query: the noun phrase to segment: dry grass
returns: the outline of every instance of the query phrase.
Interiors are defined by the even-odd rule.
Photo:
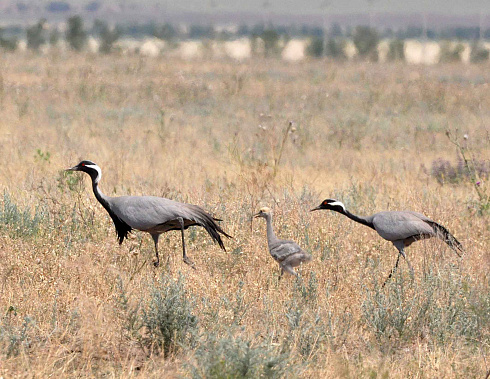
[[[17,54],[2,56],[0,63],[0,133],[3,162],[0,166],[0,179],[4,192],[0,230],[0,374],[4,377],[93,376],[296,377],[482,377],[489,370],[490,246],[488,214],[470,181],[441,186],[430,173],[431,163],[438,157],[456,162],[457,151],[444,134],[448,128],[467,146],[473,160],[490,159],[489,66],[452,65],[432,67],[354,63],[307,62],[293,65],[273,60],[243,63],[65,55],[43,57]],[[189,255],[199,268],[194,271],[182,262],[179,233],[170,233],[161,238],[161,254],[169,260],[159,270],[152,267],[153,247],[150,237],[137,232],[119,248],[110,219],[95,199],[86,176],[66,176],[60,171],[83,159],[93,159],[103,168],[102,190],[108,195],[153,194],[198,204],[224,219],[223,228],[235,238],[226,242],[228,253],[220,251],[203,230],[188,231]],[[410,209],[422,212],[447,226],[468,249],[462,261],[440,241],[430,240],[412,245],[407,251],[416,273],[412,283],[405,262],[386,289],[379,288],[396,259],[396,249],[373,231],[334,213],[308,211],[326,197],[338,197],[359,215],[381,210]],[[304,281],[278,280],[279,269],[267,253],[264,223],[248,221],[261,204],[273,207],[277,235],[294,239],[314,256],[312,263],[300,269]],[[165,350],[151,310],[152,304],[178,311]],[[284,133],[291,119],[295,128],[280,151]],[[196,316],[179,338],[184,316]],[[168,288],[175,301],[159,297]],[[484,180],[481,191],[490,192]]]

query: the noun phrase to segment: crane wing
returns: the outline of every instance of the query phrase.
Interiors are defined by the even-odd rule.
[[[378,213],[373,216],[373,224],[375,229],[381,237],[389,241],[402,240],[416,236],[434,236],[436,233],[430,224],[425,221],[431,220],[421,214],[414,212],[390,211],[392,212],[382,212]]]
[[[184,222],[185,229],[190,226],[197,225],[204,227],[213,239],[224,249],[223,243],[218,233],[228,236],[215,221],[215,219],[201,208],[195,205],[177,202],[169,199],[151,196],[123,196],[111,198],[110,203],[112,212],[132,228],[151,233],[162,233],[172,230],[180,230],[181,226],[179,220],[181,217]]]
[[[294,241],[288,240],[279,240],[273,244],[270,248],[270,253],[274,259],[280,262],[295,253],[302,252],[302,250]]]

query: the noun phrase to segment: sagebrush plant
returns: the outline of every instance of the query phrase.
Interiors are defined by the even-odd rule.
[[[43,224],[47,219],[46,212],[42,210],[40,206],[36,207],[34,214],[28,209],[20,210],[18,206],[12,201],[10,194],[6,191],[4,191],[2,204],[0,208],[0,227],[7,231],[12,236],[20,237],[35,236],[39,231]]]
[[[455,133],[472,171],[474,162],[488,161],[489,90],[490,72],[487,66],[455,63],[425,66],[357,61],[338,62],[315,60],[289,64],[273,58],[236,62],[203,58],[199,61],[119,55],[49,54],[6,53],[0,61],[1,149],[8,162],[0,166],[0,181],[5,197],[0,195],[0,376],[81,377],[221,377],[260,376],[295,377],[484,377],[489,369],[490,302],[488,217],[478,191],[489,194],[484,175],[472,182],[463,162],[460,182],[440,184],[425,168],[440,159],[454,166],[455,150],[445,134],[448,125],[463,125],[468,138]],[[169,231],[160,237],[161,268],[153,268],[154,245],[149,235],[135,231],[119,246],[111,219],[94,197],[89,176],[61,171],[83,160],[92,159],[104,170],[99,188],[108,196],[155,195],[200,205],[214,215],[233,238],[225,241],[227,252],[221,251],[202,229],[190,227],[185,231],[188,253],[196,264],[196,271],[182,262],[180,231]],[[461,260],[441,241],[433,239],[416,242],[405,251],[415,271],[411,279],[404,261],[384,289],[380,288],[398,256],[395,247],[372,230],[333,212],[308,212],[326,198],[337,198],[361,216],[384,210],[414,210],[446,226],[466,248]],[[280,275],[268,251],[263,228],[249,218],[262,206],[274,208],[274,226],[280,238],[294,240],[314,258],[298,270],[302,279]]]
[[[136,306],[131,307],[123,286],[119,284],[120,292],[120,307],[123,311],[125,326],[130,338],[135,338],[147,354],[162,354],[166,357],[177,352],[182,348],[190,346],[196,337],[198,326],[198,317],[193,312],[193,302],[185,287],[184,277],[180,276],[177,280],[162,274],[158,283],[150,287],[148,298],[141,300]]]
[[[487,193],[487,189],[486,180],[488,180],[490,169],[490,160],[479,160],[474,157],[474,154],[469,147],[468,141],[469,137],[466,133],[463,137],[464,143],[460,141],[456,130],[455,134],[447,130],[446,134],[452,144],[456,146],[461,157],[461,161],[460,165],[465,168],[457,171],[464,171],[464,175],[468,177],[473,186],[474,189],[478,196],[477,207],[479,214],[490,212],[490,193]]]
[[[2,319],[0,323],[0,346],[5,359],[18,356],[21,353],[26,352],[30,346],[31,340],[31,331],[33,322],[29,317],[25,317],[21,325],[18,326],[12,325],[11,318],[11,313],[16,311],[11,306],[6,314]]]
[[[204,337],[198,346],[192,361],[188,365],[188,370],[192,378],[200,379],[209,378],[282,378],[299,372],[298,367],[291,367],[289,354],[281,352],[278,346],[258,337],[249,339],[243,336],[240,330],[229,329],[221,335],[210,334]]]
[[[367,326],[372,328],[378,341],[387,349],[392,349],[398,345],[403,345],[419,338],[427,340],[430,345],[436,346],[449,345],[459,338],[463,337],[468,345],[487,345],[490,336],[480,328],[490,321],[488,314],[488,302],[482,298],[478,289],[469,287],[469,277],[461,272],[459,268],[450,266],[436,271],[431,265],[420,282],[410,284],[410,280],[403,275],[397,276],[391,285],[389,293],[384,291],[375,280],[371,287],[366,287],[366,296],[362,305],[364,320]]]

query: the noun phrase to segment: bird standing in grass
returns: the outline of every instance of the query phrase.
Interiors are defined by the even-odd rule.
[[[460,258],[461,256],[458,251],[464,252],[462,245],[446,228],[422,214],[410,211],[388,211],[380,212],[370,216],[364,217],[354,215],[348,211],[343,203],[334,199],[326,199],[317,207],[310,211],[325,209],[334,211],[340,213],[357,222],[372,228],[383,238],[392,242],[399,252],[396,263],[383,285],[390,279],[396,270],[401,256],[405,259],[412,273],[413,269],[405,255],[404,248],[419,240],[433,237],[437,237],[447,243]]]
[[[151,196],[130,196],[110,197],[105,195],[99,190],[98,185],[102,175],[100,167],[90,160],[84,160],[66,171],[83,171],[91,177],[93,190],[95,196],[109,214],[114,222],[120,245],[133,229],[147,232],[151,235],[154,241],[156,257],[154,261],[155,268],[159,266],[158,242],[160,234],[173,230],[180,230],[182,237],[183,261],[194,268],[194,264],[187,258],[184,234],[184,230],[191,226],[203,226],[216,243],[224,250],[226,249],[219,233],[230,238],[215,221],[222,221],[214,218],[200,207],[195,205],[177,202],[166,198]]]
[[[267,237],[269,250],[271,255],[278,263],[281,269],[281,278],[285,270],[298,278],[298,274],[293,269],[293,268],[310,261],[313,258],[309,254],[305,252],[292,240],[281,240],[277,238],[273,230],[272,223],[272,211],[267,207],[262,207],[258,213],[253,216],[256,218],[261,217],[266,220],[267,228]]]

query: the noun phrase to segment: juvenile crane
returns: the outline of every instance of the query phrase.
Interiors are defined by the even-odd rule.
[[[286,270],[290,274],[294,275],[298,278],[298,274],[292,269],[303,263],[309,262],[312,258],[309,254],[305,252],[292,240],[279,240],[274,233],[272,225],[272,211],[267,207],[262,207],[258,213],[253,216],[256,218],[261,217],[266,220],[267,228],[267,237],[269,250],[271,255],[278,263],[281,269],[280,278]]]
[[[161,234],[171,230],[180,230],[182,237],[183,261],[193,267],[193,263],[187,258],[184,234],[184,230],[195,225],[204,227],[212,238],[222,249],[226,250],[220,235],[231,238],[216,222],[221,220],[214,218],[198,206],[174,201],[166,198],[151,196],[130,196],[110,197],[103,194],[98,187],[102,174],[100,167],[90,160],[84,160],[66,171],[83,171],[91,177],[94,195],[109,214],[114,223],[120,245],[131,231],[135,229],[149,233],[153,238],[156,256],[154,263],[155,267],[159,267],[158,239]]]
[[[446,242],[457,255],[461,257],[458,251],[464,252],[462,245],[446,228],[422,214],[410,211],[387,211],[376,213],[373,215],[365,217],[354,215],[348,211],[343,203],[334,199],[326,199],[317,207],[310,211],[325,209],[334,211],[340,213],[357,222],[376,230],[381,237],[392,242],[399,252],[396,263],[383,285],[390,279],[396,270],[401,256],[405,259],[412,273],[413,269],[405,255],[404,248],[419,240],[433,237],[437,237]]]

